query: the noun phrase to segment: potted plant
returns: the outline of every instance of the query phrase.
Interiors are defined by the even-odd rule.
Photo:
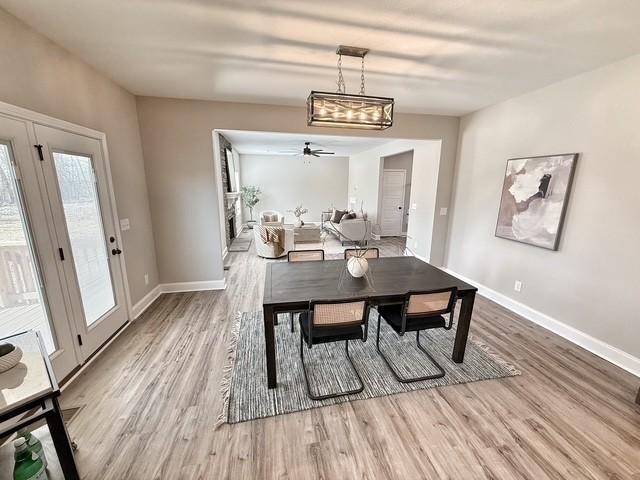
[[[295,221],[294,226],[298,228],[305,224],[304,223],[301,219],[302,215],[308,212],[308,209],[302,207],[304,206],[300,205],[295,207],[297,208],[287,211],[293,213],[296,218],[296,223]]]
[[[243,186],[241,189],[241,197],[244,204],[250,211],[250,220],[247,221],[248,228],[252,229],[257,222],[253,219],[253,209],[258,202],[260,201],[259,197],[261,193],[260,189],[256,186],[250,186]]]

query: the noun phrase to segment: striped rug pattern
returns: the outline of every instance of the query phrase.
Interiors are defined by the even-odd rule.
[[[376,351],[375,336],[377,325],[377,313],[372,310],[369,325],[369,336],[367,342],[351,341],[349,348],[351,356],[364,382],[365,389],[359,394],[320,401],[311,400],[307,395],[299,354],[300,340],[300,325],[295,323],[295,332],[291,333],[288,315],[280,315],[276,331],[278,387],[272,390],[267,389],[263,322],[261,312],[244,312],[239,315],[232,331],[228,357],[221,388],[225,400],[219,423],[235,423],[326,406],[349,401],[360,400],[412,391],[478,381],[496,379],[521,374],[518,370],[470,337],[467,345],[464,363],[458,365],[450,359],[456,327],[448,331],[441,329],[421,332],[421,343],[447,371],[444,378],[408,384],[398,383]],[[305,363],[314,394],[320,394],[355,388],[356,380],[345,356],[344,342],[315,346],[310,350],[305,346]],[[381,348],[399,372],[406,377],[429,375],[436,372],[428,359],[415,345],[415,334],[411,332],[400,338],[383,320],[381,328]]]

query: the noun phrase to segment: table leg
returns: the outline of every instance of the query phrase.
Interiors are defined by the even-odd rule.
[[[79,480],[80,477],[75,462],[72,446],[65,427],[61,411],[57,398],[51,398],[52,408],[50,412],[46,415],[46,419],[50,433],[65,479],[70,480]]]
[[[475,292],[471,292],[465,294],[462,298],[461,306],[457,325],[452,358],[454,362],[459,363],[463,362],[470,325],[473,308],[475,297]]]
[[[636,398],[636,403],[640,405],[640,388],[639,388]]]
[[[274,319],[275,315],[272,307],[264,305],[263,308],[266,354],[266,360],[268,384],[268,388],[276,388],[277,384],[276,359],[274,325]]]

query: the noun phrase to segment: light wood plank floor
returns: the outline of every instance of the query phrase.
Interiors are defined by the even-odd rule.
[[[77,459],[83,478],[92,479],[258,479],[447,478],[458,479],[483,478],[623,478],[640,479],[640,408],[634,402],[639,379],[481,297],[477,301],[471,332],[522,370],[522,376],[415,392],[333,406],[213,429],[221,404],[220,383],[231,323],[237,312],[260,309],[265,261],[255,256],[252,251],[234,254],[226,291],[171,294],[164,295],[134,323],[62,394],[63,406],[86,405],[70,425],[70,433],[79,445]]]

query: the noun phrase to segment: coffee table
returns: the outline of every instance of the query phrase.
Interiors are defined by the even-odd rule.
[[[321,234],[321,228],[319,224],[309,223],[299,227],[294,227],[294,243],[319,243],[321,240],[320,232]]]

